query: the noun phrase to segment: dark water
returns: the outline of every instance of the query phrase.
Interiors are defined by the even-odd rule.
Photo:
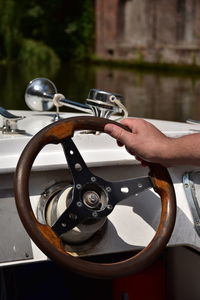
[[[28,70],[24,67],[20,66],[0,67],[0,105],[8,109],[27,109],[24,99],[24,93],[29,81],[38,77],[46,77],[52,80],[55,84],[59,93],[64,94],[66,98],[76,101],[84,102],[90,88],[96,88],[121,94],[125,97],[125,104],[131,116],[169,120],[184,121],[189,118],[200,119],[200,77],[189,74],[185,76],[177,76],[169,74],[163,74],[156,72],[148,72],[113,68],[109,67],[81,65],[63,65],[60,69],[55,72],[38,67],[33,70]],[[65,108],[61,109],[65,111],[69,109]]]

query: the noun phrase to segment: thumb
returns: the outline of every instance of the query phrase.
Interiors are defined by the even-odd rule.
[[[131,133],[120,127],[116,125],[110,124],[106,124],[104,128],[104,131],[111,136],[123,144],[127,144],[128,141],[131,137]]]

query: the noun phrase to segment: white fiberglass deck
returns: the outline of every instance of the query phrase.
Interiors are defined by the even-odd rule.
[[[150,241],[154,234],[159,220],[160,212],[160,198],[151,190],[134,196],[118,204],[112,213],[109,217],[104,235],[95,242],[86,244],[81,247],[68,248],[78,255],[92,255],[132,250],[146,246]],[[98,135],[76,132],[73,139],[88,166],[92,168],[93,172],[99,176],[111,180],[116,180],[147,175],[148,168],[141,167],[139,163],[134,157],[127,153],[125,149],[117,146],[116,141],[104,133]],[[18,134],[8,135],[0,133],[0,201],[2,203],[11,197],[14,204],[13,191],[13,174],[21,152],[32,136],[45,126],[51,123],[53,113],[36,113],[25,111],[13,111],[17,115],[23,115],[27,117],[19,122],[19,129],[26,129],[26,135]],[[30,192],[32,204],[35,211],[41,194],[49,186],[63,180],[70,181],[70,174],[67,170],[67,166],[63,151],[60,145],[48,145],[39,155],[34,164],[33,173],[30,183]],[[194,227],[194,220],[186,196],[182,180],[184,174],[189,171],[199,169],[189,166],[174,168],[169,169],[175,188],[177,200],[177,216],[175,228],[171,238],[168,244],[169,246],[188,245],[200,251],[200,239]],[[176,137],[196,132],[200,132],[200,125],[156,120],[149,120],[165,134],[172,137]],[[31,242],[32,254],[30,259],[14,259],[14,253],[12,259],[1,262],[0,265],[4,265],[16,263],[35,261],[46,259],[46,256]],[[65,118],[83,115],[82,114],[62,113],[61,117]],[[11,242],[14,252],[24,251],[16,249],[15,244]],[[7,206],[3,214],[9,213]],[[4,240],[6,240],[6,232],[4,232]]]

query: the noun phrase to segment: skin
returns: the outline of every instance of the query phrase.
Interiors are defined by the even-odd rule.
[[[142,119],[125,119],[120,122],[129,128],[132,132],[129,132],[115,125],[111,124],[107,124],[104,129],[106,133],[113,137],[117,140],[119,146],[125,146],[128,152],[133,155],[145,165],[149,162],[154,163],[158,163],[166,167],[170,167],[178,165],[184,165],[189,164],[197,166],[200,166],[200,133],[196,133],[176,138],[171,138],[166,136],[158,129],[150,123]]]

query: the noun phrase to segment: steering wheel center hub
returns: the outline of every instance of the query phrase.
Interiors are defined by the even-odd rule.
[[[108,194],[105,189],[100,185],[96,183],[89,183],[91,184],[86,184],[83,188],[81,195],[81,198],[84,204],[88,209],[98,211],[102,211],[107,207],[109,199]]]
[[[85,205],[89,208],[93,209],[95,208],[99,208],[99,205],[101,205],[101,200],[99,194],[94,191],[86,191],[83,195],[83,201]]]

